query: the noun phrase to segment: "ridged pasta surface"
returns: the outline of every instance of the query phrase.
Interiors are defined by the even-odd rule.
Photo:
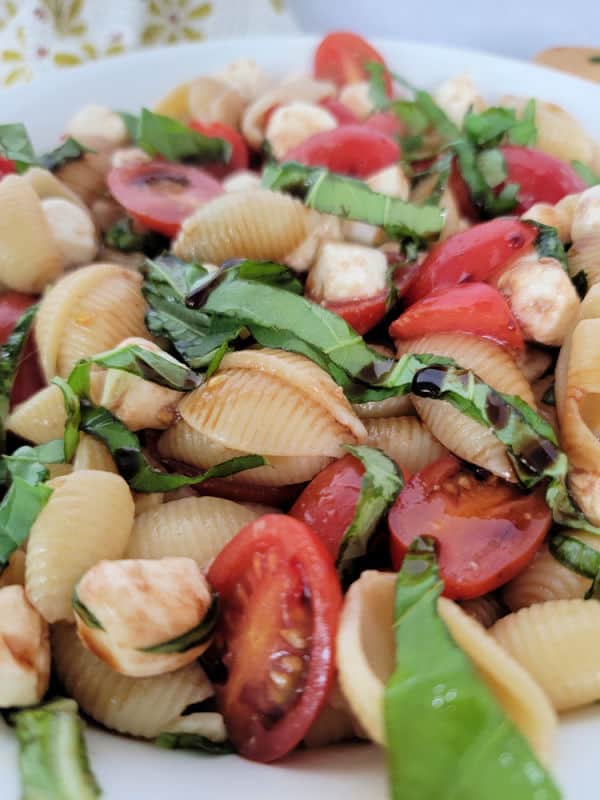
[[[73,467],[75,471],[88,470],[95,470],[119,474],[114,460],[105,444],[92,436],[81,432],[79,442],[73,462]]]
[[[369,419],[364,422],[367,430],[367,445],[381,450],[398,464],[413,474],[449,452],[433,436],[418,418],[408,416],[380,419]]]
[[[375,419],[408,415],[415,415],[415,410],[411,398],[408,394],[404,396],[394,397],[379,401],[372,401],[360,404],[354,404],[353,408],[360,419]]]
[[[462,601],[459,604],[463,611],[475,620],[486,629],[490,627],[507,611],[497,597],[493,593],[475,598]]]
[[[307,234],[307,210],[299,201],[289,196],[264,189],[256,189],[225,194],[209,202],[184,221],[173,248],[179,258],[219,264],[228,259],[239,257],[253,259],[278,260],[297,247]]]
[[[121,477],[110,473],[90,470],[77,472],[53,480],[48,484],[53,490],[51,497],[36,519],[29,537],[26,559],[26,588],[29,599],[47,621],[72,620],[71,596],[74,585],[85,571],[102,559],[119,559],[125,551],[133,523],[134,506],[128,486]]]
[[[563,711],[598,701],[600,697],[600,647],[597,634],[600,627],[600,603],[594,600],[572,599],[536,604],[500,619],[492,628],[491,632],[501,646],[528,671],[544,690],[557,710]]]
[[[7,429],[24,439],[35,444],[42,444],[63,436],[66,417],[64,401],[61,390],[56,385],[50,385],[38,391],[25,401],[14,408],[7,420]]]
[[[62,623],[52,627],[52,650],[57,673],[68,694],[76,700],[84,712],[111,730],[143,738],[154,738],[178,718],[187,706],[201,702],[212,695],[212,688],[201,667],[197,662],[172,673],[148,678],[130,678],[114,672],[99,659],[85,648],[79,640],[74,626]]]

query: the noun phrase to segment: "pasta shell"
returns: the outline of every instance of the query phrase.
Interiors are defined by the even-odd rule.
[[[521,219],[534,221],[555,228],[562,243],[565,244],[569,242],[571,238],[571,227],[576,195],[570,195],[565,198],[566,203],[559,203],[555,205],[548,203],[537,203],[530,207],[521,217]]]
[[[4,178],[0,184],[0,282],[10,289],[31,293],[40,293],[46,285],[60,275],[64,267],[60,251],[52,235],[44,214],[39,198],[29,182],[23,176],[9,175]]]
[[[94,264],[75,271],[62,279],[44,296],[35,320],[35,333],[42,369],[48,381],[57,374],[67,378],[75,363],[82,358],[110,349],[129,336],[144,336],[147,332],[144,325],[145,305],[140,289],[142,280],[140,275],[115,264]]]
[[[202,206],[184,221],[173,248],[179,258],[219,264],[228,259],[239,257],[252,259],[279,260],[297,247],[308,234],[308,211],[300,201],[290,196],[264,189],[257,189],[220,195]]]
[[[410,394],[404,396],[392,397],[379,401],[372,401],[360,404],[354,404],[353,407],[358,417],[364,420],[403,416],[408,415],[414,415],[415,411]]]
[[[590,523],[596,526],[600,526],[600,473],[596,472],[590,472],[570,467],[569,472],[569,491],[577,506],[583,513]]]
[[[75,699],[84,712],[106,727],[121,733],[148,739],[154,738],[174,724],[188,706],[204,701],[213,694],[212,688],[200,665],[196,662],[172,673],[146,678],[132,678],[115,673],[99,659],[85,648],[78,638],[75,627],[64,623],[52,627],[52,649],[57,675],[69,695]]]
[[[182,122],[188,122],[191,118],[188,100],[189,96],[190,80],[176,86],[172,89],[154,105],[154,111],[159,114],[171,117],[177,119]]]
[[[132,527],[134,512],[133,501],[126,482],[119,476],[105,472],[83,470],[48,482],[54,492],[33,525],[29,538],[26,560],[26,588],[29,599],[47,621],[72,620],[71,595],[75,584],[85,571],[102,559],[117,559],[123,556]]]
[[[349,707],[337,683],[335,683],[330,691],[328,700],[304,738],[303,743],[309,748],[320,747],[356,738],[365,738],[363,732],[358,723],[353,717]]]
[[[548,351],[531,344],[527,344],[522,352],[518,354],[515,360],[517,365],[528,383],[532,383],[548,372],[551,367],[553,360],[552,356]]]
[[[303,356],[271,349],[255,349],[231,354],[225,357],[218,372],[207,383],[185,396],[178,409],[181,418],[196,430],[224,446],[271,456],[342,456],[344,444],[365,440],[366,433],[364,427],[345,398],[342,391],[325,371]]]
[[[49,385],[36,393],[22,403],[16,406],[10,414],[6,424],[7,430],[26,440],[35,444],[43,444],[63,436],[66,419],[64,400],[61,390],[56,385]]]
[[[396,575],[366,571],[351,587],[346,596],[337,639],[337,658],[340,686],[356,717],[372,739],[382,745],[385,741],[383,718],[383,694],[385,684],[394,670],[395,654],[393,631],[393,612]],[[555,715],[543,691],[523,668],[497,645],[491,635],[456,604],[445,598],[438,600],[438,612],[456,643],[462,648],[504,711],[544,761],[548,760],[557,724]]]
[[[242,527],[262,515],[262,511],[255,511],[239,504],[225,499],[208,497],[191,497],[170,502],[136,516],[125,557],[136,559],[158,559],[174,556],[193,558],[202,569],[206,569],[227,542],[235,536]]]
[[[500,392],[516,395],[529,404],[533,405],[533,394],[529,385],[506,350],[491,341],[464,334],[431,334],[399,345],[399,353],[429,353],[452,358],[462,367],[473,370],[478,377]],[[465,460],[476,464],[509,481],[515,481],[515,476],[504,446],[493,433],[445,402],[412,396],[418,414],[432,434],[449,450]]]
[[[48,170],[33,166],[28,168],[23,176],[31,185],[40,200],[48,198],[61,198],[73,203],[85,210],[88,210],[80,197]]]
[[[216,78],[208,76],[202,76],[190,82],[187,95],[188,111],[191,117],[205,123],[222,123],[234,128],[238,128],[243,110],[246,104],[242,96],[230,85]]]
[[[577,240],[569,250],[567,255],[569,272],[573,277],[579,273],[584,272],[589,287],[600,283],[600,232],[594,234],[589,234]]]
[[[114,461],[108,449],[104,443],[92,436],[81,432],[78,445],[73,462],[73,468],[75,471],[88,470],[93,470],[118,474],[118,470]]]
[[[162,505],[166,494],[159,492],[154,492],[152,493],[132,493],[135,507],[135,518],[147,511],[150,511]]]
[[[365,425],[367,432],[366,444],[372,447],[380,449],[400,466],[405,468],[411,474],[417,472],[448,452],[432,435],[429,431],[416,417],[405,416],[382,419],[366,420]]]
[[[10,558],[8,564],[4,570],[0,575],[0,588],[5,586],[14,585],[19,585],[24,586],[25,580],[25,552],[21,549],[17,549]]]
[[[66,163],[55,171],[56,177],[81,199],[87,207],[107,193],[106,176],[111,167],[110,151],[113,145],[108,141],[99,137],[87,137],[87,145],[95,152],[87,152],[82,157]]]
[[[547,694],[556,710],[563,711],[596,702],[600,694],[600,659],[596,639],[600,621],[600,602],[580,599],[569,599],[535,604],[503,618],[492,627],[491,632],[499,644],[532,675]]]
[[[494,594],[488,594],[480,597],[462,601],[458,604],[464,612],[485,628],[489,628],[501,617],[506,613],[506,609]]]

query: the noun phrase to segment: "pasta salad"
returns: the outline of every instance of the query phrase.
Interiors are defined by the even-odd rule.
[[[23,800],[85,800],[101,795],[86,750],[82,719],[162,747],[275,763],[295,750],[349,740],[370,740],[385,750],[392,799],[558,800],[562,795],[550,772],[559,712],[591,704],[600,696],[600,658],[593,641],[600,619],[600,454],[598,413],[600,316],[600,146],[565,109],[534,98],[507,96],[490,106],[467,76],[451,77],[431,93],[409,83],[361,36],[339,31],[325,36],[315,51],[311,73],[275,78],[246,58],[177,86],[151,108],[133,112],[88,104],[68,120],[58,148],[37,154],[22,122],[0,125],[0,706],[18,741]]]

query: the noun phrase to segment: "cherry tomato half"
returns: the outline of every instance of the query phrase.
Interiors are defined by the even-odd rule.
[[[11,407],[27,399],[45,385],[38,361],[37,351],[33,336],[30,335],[24,347],[16,374],[11,395]],[[0,294],[0,344],[5,344],[15,325],[26,309],[36,302],[37,298],[26,294],[15,292],[5,292]]]
[[[401,153],[399,145],[388,136],[360,125],[343,125],[335,129],[314,134],[299,145],[293,148],[286,154],[285,159],[308,165],[325,167],[335,172],[359,178],[364,178],[398,161]]]
[[[362,81],[368,79],[369,75],[364,65],[369,62],[375,62],[385,65],[384,60],[380,53],[363,38],[355,33],[339,31],[326,35],[317,48],[314,59],[314,73],[316,78],[330,81],[339,86]],[[391,77],[386,73],[385,79],[388,96],[392,97],[392,84]]]
[[[205,165],[204,170],[217,178],[222,178],[234,171],[248,168],[249,160],[249,155],[248,148],[244,139],[238,131],[227,125],[219,122],[205,123],[198,121],[193,121],[189,124],[191,128],[206,136],[224,139],[231,145],[231,156],[228,164],[219,164]]]
[[[329,111],[336,119],[339,125],[354,124],[360,124],[360,121],[351,109],[339,100],[335,98],[324,98],[319,103],[319,105]]]
[[[505,160],[507,175],[507,182],[519,184],[518,205],[514,210],[514,214],[522,214],[536,203],[543,202],[554,204],[567,195],[584,191],[588,186],[570,165],[542,151],[517,145],[505,145],[500,148]]]
[[[326,701],[335,673],[335,640],[342,603],[342,592],[332,559],[313,531],[297,519],[282,515],[265,515],[244,527],[219,553],[209,570],[208,579],[219,594],[221,613],[214,644],[227,671],[226,681],[215,686],[219,709],[223,713],[230,738],[239,753],[253,760],[267,762],[283,757],[300,743]]]
[[[484,283],[473,282],[435,291],[412,305],[392,323],[389,330],[390,336],[397,339],[410,339],[437,332],[462,332],[490,338],[514,350],[522,350],[524,345],[521,329],[508,304],[498,290]]]
[[[0,179],[6,175],[15,173],[16,171],[15,165],[13,161],[0,156]]]
[[[434,290],[451,286],[470,281],[489,281],[496,277],[515,260],[525,254],[532,245],[537,235],[535,227],[524,223],[513,217],[502,217],[475,226],[463,232],[455,234],[432,248],[422,263],[414,280],[407,291],[407,301],[413,302],[426,296]]]
[[[392,138],[405,133],[406,128],[397,116],[397,115],[390,111],[383,111],[372,114],[361,122],[366,127],[383,133]]]
[[[515,486],[504,483],[495,477],[480,481],[453,456],[447,456],[428,466],[415,475],[400,494],[388,517],[391,539],[391,553],[394,566],[398,570],[410,544],[419,536],[432,536],[437,542],[440,574],[445,583],[444,595],[458,599],[474,598],[496,589],[522,571],[535,555],[551,525],[551,516],[541,491],[525,494]]]
[[[114,198],[127,210],[130,215],[144,226],[170,237],[176,235],[183,220],[203,204],[222,193],[222,187],[213,177],[197,167],[176,164],[156,159],[147,163],[114,168],[108,173],[107,184]]]
[[[326,308],[340,316],[361,335],[369,331],[383,319],[387,311],[388,292],[382,292],[375,296],[344,301],[329,302],[323,303]]]

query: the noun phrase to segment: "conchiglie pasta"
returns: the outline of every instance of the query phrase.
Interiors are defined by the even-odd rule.
[[[221,195],[203,206],[184,221],[173,248],[175,255],[185,260],[207,261],[218,264],[230,258],[243,257],[251,259],[280,260],[298,246],[308,234],[308,211],[300,201],[290,196],[264,189],[255,189]]]
[[[503,605],[495,595],[491,594],[487,594],[479,597],[462,601],[458,604],[464,612],[475,620],[486,629],[491,627],[506,611]]]
[[[302,741],[308,747],[319,747],[356,738],[365,738],[357,722],[353,717],[349,707],[337,683],[331,689],[326,703]]]
[[[597,185],[588,189],[576,197],[571,227],[571,236],[572,246],[568,252],[568,263],[570,275],[574,276],[583,271],[586,277],[588,286],[593,286],[600,282],[600,189]]]
[[[79,359],[110,349],[129,336],[144,336],[147,332],[144,325],[145,305],[140,289],[142,280],[140,275],[115,264],[94,264],[71,273],[56,284],[43,298],[35,322],[35,332],[41,364],[45,375],[48,380],[57,375],[67,378],[71,369]]]
[[[261,513],[225,499],[208,497],[190,497],[170,502],[136,516],[125,557],[135,559],[159,559],[172,556],[193,558],[202,569],[207,568],[212,560],[229,540],[233,538],[243,526],[259,517]]]
[[[88,470],[93,470],[114,473],[118,474],[118,470],[114,461],[108,449],[104,443],[90,435],[81,432],[79,441],[73,462],[73,467],[75,471]]]
[[[47,621],[72,620],[71,596],[74,585],[85,571],[102,559],[119,559],[125,551],[133,523],[134,507],[128,486],[121,477],[107,472],[83,470],[48,482],[53,492],[31,529],[26,556],[26,588],[29,599]]]
[[[405,416],[382,419],[369,419],[364,422],[367,432],[367,445],[381,450],[400,466],[405,468],[410,474],[418,471],[448,452],[432,435],[429,431],[416,417]]]
[[[66,415],[63,395],[58,386],[50,385],[38,391],[22,403],[16,406],[10,414],[7,420],[6,426],[8,430],[20,437],[35,444],[43,444],[63,436],[66,419]]]
[[[62,272],[64,266],[60,250],[53,237],[42,208],[40,200],[30,183],[23,176],[9,175],[0,182],[0,243],[0,283],[13,290],[31,293],[39,293]]]
[[[499,345],[481,338],[464,334],[432,334],[399,345],[399,353],[426,353],[453,358],[460,366],[471,370],[484,381],[498,391],[518,396],[528,404],[533,405],[533,395],[530,386],[507,351]],[[443,401],[421,398],[413,396],[413,402],[420,417],[436,439],[449,450],[465,460],[472,462],[507,480],[515,481],[515,476],[504,446],[491,431]]]
[[[409,415],[415,415],[415,410],[410,395],[403,395],[405,396],[391,397],[384,400],[367,402],[353,405],[356,414],[362,419],[376,419]]]
[[[571,599],[535,604],[511,614],[498,621],[491,630],[497,642],[530,673],[547,694],[555,708],[560,712],[595,702],[600,698],[600,650],[597,633],[600,626],[600,603],[595,600]]]
[[[56,178],[54,174],[48,170],[37,167],[31,167],[22,175],[30,184],[35,191],[40,200],[48,198],[62,198],[79,206],[86,211],[87,208],[78,195],[74,192],[65,184]]]
[[[55,173],[57,178],[73,192],[89,207],[95,201],[106,194],[106,176],[111,167],[110,151],[113,147],[112,143],[106,139],[97,136],[91,137],[86,137],[86,145],[95,152],[87,152],[80,158],[69,161],[58,168]]]
[[[67,693],[75,699],[83,711],[107,728],[121,733],[148,739],[154,738],[174,724],[188,706],[203,701],[212,695],[212,688],[198,662],[168,674],[145,678],[130,678],[114,672],[99,659],[85,648],[78,638],[74,626],[62,623],[52,628],[52,650],[57,674]]]
[[[165,498],[165,494],[160,492],[153,492],[151,493],[132,493],[135,509],[135,515],[136,517],[146,512],[154,509],[162,505]]]
[[[5,586],[14,585],[24,585],[25,581],[25,552],[21,549],[17,549],[10,558],[8,564],[0,575],[0,588]]]

